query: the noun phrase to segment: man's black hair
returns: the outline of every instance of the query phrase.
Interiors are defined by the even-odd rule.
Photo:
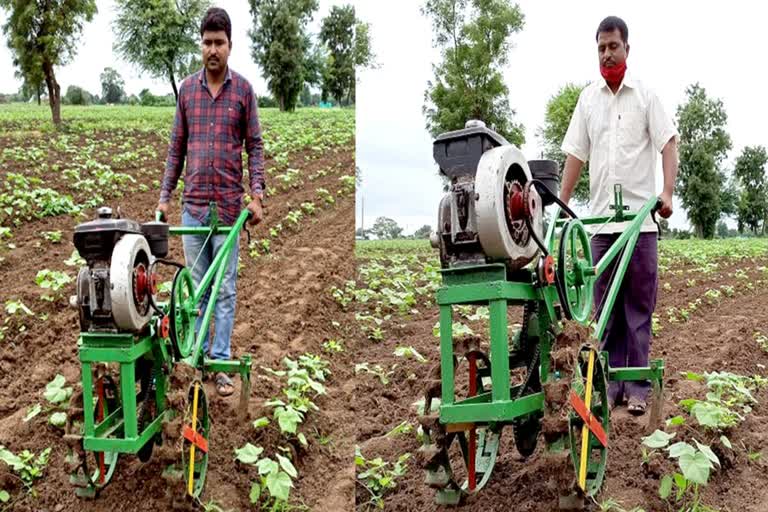
[[[200,32],[201,37],[205,31],[225,31],[227,38],[231,43],[231,23],[229,15],[223,8],[213,7],[208,9],[201,23]]]
[[[609,16],[601,21],[596,32],[596,41],[597,41],[601,32],[612,32],[617,29],[620,31],[623,42],[626,46],[628,39],[628,29],[626,23],[621,18],[614,16]]]

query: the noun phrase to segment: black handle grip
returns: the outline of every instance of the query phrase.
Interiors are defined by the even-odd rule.
[[[651,216],[653,221],[656,225],[658,230],[658,234],[657,239],[660,240],[662,239],[661,235],[662,229],[656,217],[656,212],[659,211],[663,204],[661,199],[657,197],[657,201],[651,211]]]

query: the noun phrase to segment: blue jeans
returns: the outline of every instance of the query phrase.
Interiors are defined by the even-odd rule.
[[[231,359],[231,337],[235,315],[237,267],[239,248],[239,237],[230,254],[229,262],[225,271],[215,306],[214,315],[214,326],[215,330],[212,349],[210,355],[211,359]],[[207,235],[182,235],[186,265],[190,268],[195,286],[199,285],[213,260],[227,238],[227,234],[219,234],[212,237],[203,248]],[[182,225],[195,227],[209,225],[208,213],[204,224],[188,213],[187,208],[182,209]],[[199,333],[213,284],[213,280],[203,298],[199,307],[202,313],[196,322],[196,332]],[[203,342],[204,353],[208,354],[210,326],[209,332],[205,334]],[[192,266],[200,256],[194,268]]]

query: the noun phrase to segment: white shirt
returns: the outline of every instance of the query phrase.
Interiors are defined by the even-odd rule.
[[[561,148],[565,153],[570,154],[583,162],[589,161],[589,170],[591,214],[595,216],[610,216],[615,213],[610,207],[614,202],[614,184],[622,184],[623,202],[631,212],[636,212],[652,197],[656,197],[655,170],[658,155],[669,140],[679,135],[671,119],[667,116],[657,95],[627,72],[615,96],[602,77],[586,86],[580,95]],[[605,227],[593,226],[591,230],[603,233],[621,232],[627,224],[609,223]],[[657,228],[649,216],[644,223],[642,232],[655,232]]]

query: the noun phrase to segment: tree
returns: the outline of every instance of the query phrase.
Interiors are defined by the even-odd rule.
[[[758,231],[762,223],[763,234],[765,230],[764,220],[768,211],[768,190],[765,173],[768,156],[765,147],[760,146],[754,147],[745,147],[736,161],[734,172],[741,185],[741,192],[738,203],[738,219],[739,225],[749,227],[755,235]]]
[[[413,235],[413,238],[418,239],[428,239],[432,233],[432,229],[430,225],[424,225],[416,230]]]
[[[538,134],[544,143],[544,156],[557,162],[561,173],[564,168],[566,155],[561,150],[561,146],[577,103],[580,94],[586,85],[578,85],[569,83],[561,87],[556,94],[549,99],[546,108],[544,126],[540,128]],[[589,170],[588,163],[585,163],[573,193],[573,199],[579,203],[588,204],[590,199],[589,178]]]
[[[190,56],[186,61],[182,60],[181,64],[179,64],[176,76],[181,80],[201,70],[203,66],[201,58],[199,54],[195,54]]]
[[[104,103],[108,103],[115,104],[123,102],[125,98],[124,85],[124,81],[118,72],[112,68],[106,67],[100,75],[100,80],[102,87],[102,99]]]
[[[327,98],[329,94],[340,104],[345,103],[350,104],[355,100],[356,70],[375,65],[375,56],[372,51],[371,46],[369,24],[356,19],[354,6],[350,5],[334,6],[328,16],[322,20],[319,38],[326,48],[328,53],[322,73],[323,85],[322,89]]]
[[[368,240],[370,231],[371,230],[365,229],[361,228],[357,228],[355,232],[355,237],[361,239]]]
[[[368,231],[379,239],[395,239],[401,237],[403,229],[393,219],[386,217],[378,217],[375,221],[373,227]]]
[[[355,17],[355,11],[352,5],[333,6],[328,16],[322,19],[319,37],[328,50],[328,58],[326,62],[327,69],[323,77],[323,87],[339,104],[351,90],[355,80],[355,74],[353,48]]]
[[[84,23],[91,21],[97,11],[95,0],[0,0],[0,7],[11,11],[2,31],[8,36],[8,46],[13,55],[13,62],[27,82],[31,85],[39,84],[38,78],[41,74],[48,90],[48,97],[54,125],[58,128],[61,123],[60,107],[61,103],[61,95],[60,86],[56,79],[54,67],[66,64],[74,55],[77,40]]]
[[[308,72],[307,54],[312,44],[306,32],[306,25],[312,18],[313,13],[317,8],[317,0],[249,0],[254,28],[250,30],[252,57],[261,67],[271,93],[277,101],[281,111],[294,111],[304,84],[307,80]]]
[[[74,85],[70,85],[67,89],[64,99],[66,103],[73,105],[88,105],[92,103],[92,96],[89,92],[78,86]]]
[[[725,173],[719,168],[731,145],[731,138],[725,130],[727,115],[721,100],[708,98],[704,88],[697,83],[686,88],[686,103],[677,107],[677,120],[681,138],[679,150],[679,169],[677,187],[677,192],[681,199],[697,237],[712,238],[715,233],[716,224],[722,213],[721,191],[726,180]]]
[[[717,224],[717,236],[720,238],[725,238],[729,236],[729,230],[727,224],[723,221],[719,221]]]
[[[188,74],[191,66],[195,72],[201,68],[200,60],[193,60],[200,52],[200,43],[199,32],[200,22],[209,5],[208,0],[116,0],[116,15],[113,27],[115,34],[114,50],[127,61],[155,77],[167,79],[170,83],[176,99],[178,98],[177,76],[182,78]]]
[[[428,0],[421,12],[432,19],[435,45],[442,49],[442,63],[433,66],[434,80],[427,83],[423,112],[427,120],[426,127],[434,137],[445,131],[463,128],[468,119],[479,119],[515,145],[520,146],[524,143],[524,134],[522,125],[513,121],[515,113],[510,107],[508,99],[508,89],[503,80],[501,70],[508,60],[511,34],[521,30],[525,19],[518,6],[512,6],[508,0]]]
[[[370,24],[357,19],[355,25],[353,47],[353,56],[356,69],[360,69],[372,67],[376,67],[376,56],[372,49],[372,44],[370,34]]]
[[[311,47],[305,54],[304,58],[303,69],[304,86],[312,85],[319,86],[322,84],[323,76],[324,64],[326,57],[325,52],[321,45],[319,44],[312,46],[310,41],[309,47]]]
[[[738,214],[738,206],[740,193],[737,181],[732,175],[729,177],[730,173],[727,171],[723,171],[724,181],[720,191],[721,216],[734,216]]]
[[[174,106],[176,101],[176,100],[172,94],[170,94],[163,96],[156,96],[149,91],[150,90],[145,88],[139,93],[138,100],[139,103],[144,106]]]
[[[44,78],[42,78],[38,81],[34,77],[27,79],[18,70],[15,74],[17,78],[21,78],[23,81],[18,93],[23,99],[24,102],[28,101],[34,96],[37,100],[38,105],[41,105],[41,100],[43,93]]]

